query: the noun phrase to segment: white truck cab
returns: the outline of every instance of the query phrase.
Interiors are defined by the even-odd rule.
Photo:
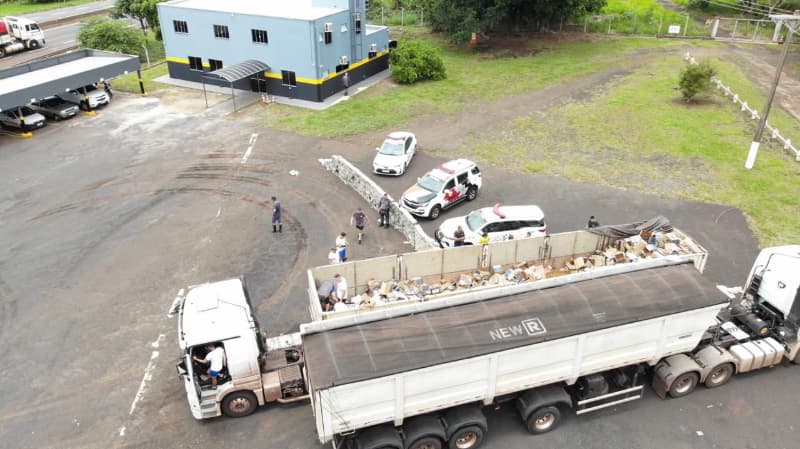
[[[223,415],[235,417],[250,415],[259,405],[274,401],[290,402],[294,399],[305,399],[305,384],[302,372],[304,364],[299,334],[284,335],[264,341],[257,322],[253,315],[244,280],[237,278],[190,287],[180,306],[178,330],[181,358],[177,364],[177,371],[183,382],[192,414],[197,420]],[[225,352],[225,362],[215,389],[207,372],[208,366],[195,361],[194,357],[203,358],[207,354],[209,344],[221,343]]]
[[[0,58],[8,54],[28,49],[35,49],[45,45],[45,38],[44,33],[36,22],[29,19],[8,16],[0,19]]]

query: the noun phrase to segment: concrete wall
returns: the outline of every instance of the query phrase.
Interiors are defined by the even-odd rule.
[[[338,177],[347,185],[351,187],[366,200],[370,207],[376,211],[379,198],[385,193],[375,182],[341,156],[335,155],[324,162],[327,169]],[[410,244],[418,251],[438,247],[434,239],[426,234],[416,220],[406,210],[401,208],[396,200],[390,196],[392,203],[390,215],[390,224],[405,236]]]

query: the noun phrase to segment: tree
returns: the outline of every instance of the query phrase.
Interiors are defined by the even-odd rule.
[[[441,80],[446,78],[446,72],[442,58],[439,49],[426,42],[417,40],[405,40],[398,43],[398,48],[391,53],[390,62],[392,65],[392,75],[399,82],[405,84],[409,84],[425,80]]]
[[[98,18],[86,20],[78,35],[78,41],[82,47],[138,55],[145,40],[144,36],[133,28],[130,28],[124,21],[116,20],[111,20],[103,18],[99,19]]]
[[[421,4],[430,12],[429,16],[434,30],[448,33],[454,41],[461,42],[466,41],[473,32],[481,32],[492,31],[503,25],[507,25],[516,31],[525,26],[540,30],[544,30],[563,19],[582,16],[586,14],[599,11],[606,4],[606,0],[420,0]]]
[[[692,101],[698,94],[710,91],[711,87],[711,79],[716,73],[715,69],[706,60],[698,64],[688,64],[686,68],[681,72],[679,84],[683,98],[688,102]]]
[[[160,26],[157,11],[157,4],[167,0],[117,0],[111,15],[115,18],[130,17],[138,20],[143,32],[149,27],[155,30]]]

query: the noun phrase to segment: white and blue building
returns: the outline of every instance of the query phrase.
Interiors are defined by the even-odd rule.
[[[314,101],[320,101],[344,89],[343,74],[348,72],[351,85],[388,68],[389,44],[388,27],[366,24],[365,0],[173,0],[157,4],[170,78],[229,86],[241,89],[265,92],[274,95]]]

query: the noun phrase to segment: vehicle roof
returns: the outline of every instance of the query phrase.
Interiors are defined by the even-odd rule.
[[[311,388],[315,390],[376,378],[552,340],[712,306],[722,306],[728,302],[711,281],[707,280],[689,262],[594,279],[513,295],[307,335],[302,338]],[[520,332],[512,338],[492,338],[493,332],[503,328],[519,327],[537,318],[547,332],[541,333]]]
[[[544,219],[544,214],[540,207],[533,205],[514,205],[510,206],[501,205],[493,207],[488,207],[480,209],[482,214],[487,217],[496,217],[500,220],[517,220],[521,219],[542,220]],[[505,216],[501,218],[501,217],[494,212],[496,210]]]
[[[179,319],[181,334],[179,338],[182,348],[200,344],[223,340],[241,335],[242,329],[247,329],[251,327],[252,314],[250,306],[245,294],[244,285],[240,279],[235,278],[218,282],[208,283],[190,287],[183,302]]]
[[[455,159],[441,164],[428,172],[432,176],[439,179],[447,179],[462,172],[467,169],[475,166],[475,163],[466,159]]]
[[[387,135],[387,139],[392,140],[403,140],[408,137],[413,135],[412,133],[404,131],[396,131]]]

